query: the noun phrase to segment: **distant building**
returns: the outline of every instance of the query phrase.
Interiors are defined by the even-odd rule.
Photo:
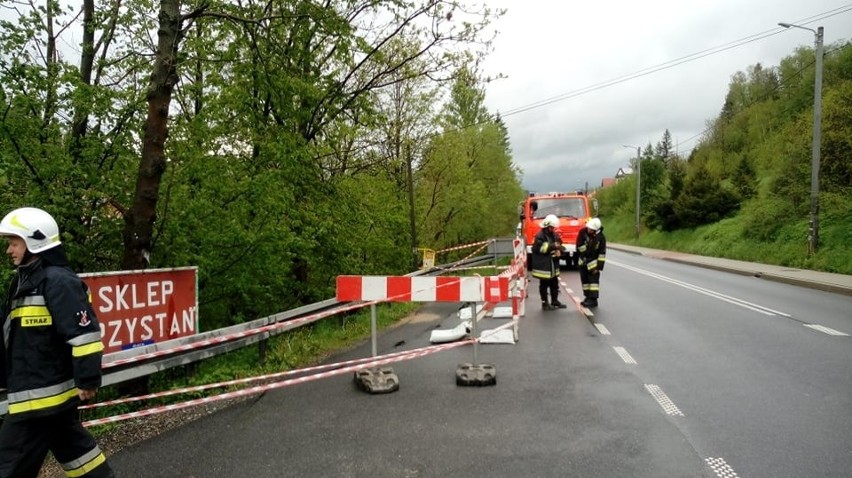
[[[601,181],[601,188],[605,188],[617,184],[620,180],[633,174],[632,168],[628,167],[621,167],[616,173],[615,177],[603,178]]]
[[[615,185],[617,183],[617,179],[615,178],[603,178],[601,181],[601,188],[604,188]]]

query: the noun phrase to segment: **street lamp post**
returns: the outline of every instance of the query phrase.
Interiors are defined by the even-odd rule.
[[[813,32],[815,36],[815,75],[812,150],[810,219],[808,251],[810,256],[816,252],[819,242],[819,178],[820,156],[821,114],[821,98],[823,63],[823,42],[824,30],[821,26],[814,30],[810,28],[798,25],[786,23],[777,23],[783,28],[799,28]]]
[[[636,196],[635,219],[636,237],[640,237],[641,225],[640,213],[641,195],[640,193],[641,189],[641,147],[635,147],[637,152],[636,163]],[[626,148],[634,148],[634,146],[626,145],[622,146]]]

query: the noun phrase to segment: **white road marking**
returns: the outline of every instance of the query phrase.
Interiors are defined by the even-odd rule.
[[[684,415],[681,411],[657,385],[651,384],[645,384],[646,389],[661,406],[667,415],[674,416],[679,416],[683,417]]]
[[[709,457],[705,459],[705,461],[719,478],[737,478],[740,476],[721,458],[717,458]]]
[[[605,325],[598,323],[594,323],[595,326],[602,335],[611,335],[610,331],[609,331]]]
[[[792,315],[763,306],[741,299],[685,282],[662,275],[631,266],[615,261],[607,260],[607,264],[611,264],[660,280],[724,301],[738,306],[746,308],[765,315],[778,315],[786,317],[790,317]]]
[[[638,364],[635,360],[627,351],[624,347],[612,347],[616,352],[622,359],[625,363],[630,364]]]
[[[849,336],[849,334],[844,333],[831,328],[816,324],[803,324],[804,326],[824,333],[829,335],[836,336]]]

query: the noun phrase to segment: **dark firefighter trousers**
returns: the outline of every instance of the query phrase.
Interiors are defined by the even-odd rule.
[[[600,271],[596,271],[597,273],[590,272],[582,263],[579,267],[579,273],[583,291],[585,297],[589,299],[597,300],[599,296],[600,286],[599,279],[600,281]]]
[[[551,304],[557,300],[559,292],[559,276],[557,276],[547,279],[539,279],[539,289],[540,295],[542,302],[548,302],[548,292],[549,290],[551,301],[548,303],[552,303]]]
[[[115,476],[109,465],[105,460],[92,435],[83,427],[78,418],[78,411],[72,408],[49,416],[11,421],[6,416],[0,429],[0,478],[33,478],[37,477],[49,450],[65,471],[67,476],[75,476],[97,478],[111,478]]]

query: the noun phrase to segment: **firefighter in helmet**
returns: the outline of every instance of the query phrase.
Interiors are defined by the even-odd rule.
[[[578,256],[578,267],[584,298],[582,305],[589,307],[597,307],[600,288],[600,275],[605,265],[606,241],[603,231],[602,223],[599,218],[591,218],[587,222],[585,227],[579,232],[576,242],[576,248]]]
[[[26,207],[11,211],[0,222],[0,236],[6,237],[8,254],[15,268],[7,293],[3,314],[5,320],[0,347],[0,386],[7,390],[8,412],[0,428],[0,476],[37,476],[49,450],[69,476],[114,477],[113,472],[91,434],[80,423],[77,407],[81,402],[92,399],[101,384],[101,363],[103,347],[100,328],[89,298],[87,287],[70,268],[61,244],[58,226],[53,217],[41,209]]]
[[[539,289],[543,310],[564,309],[566,305],[558,301],[559,287],[559,278],[560,270],[558,261],[563,249],[561,240],[556,230],[558,226],[558,218],[554,215],[548,215],[541,223],[541,229],[535,236],[532,248],[531,263],[531,272],[532,276],[539,279]],[[548,292],[551,298],[548,302]]]

